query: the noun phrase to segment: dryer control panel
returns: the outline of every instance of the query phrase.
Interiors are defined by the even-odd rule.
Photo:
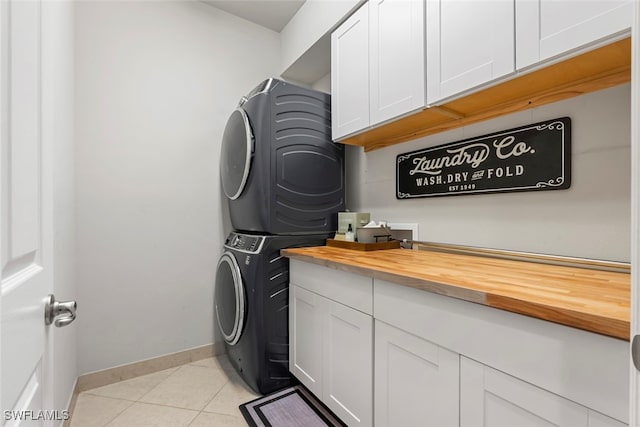
[[[260,251],[262,247],[265,238],[262,236],[258,236],[235,233],[231,233],[225,242],[225,247],[231,249],[251,253],[256,253]]]

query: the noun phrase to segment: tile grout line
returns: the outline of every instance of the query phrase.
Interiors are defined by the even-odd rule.
[[[184,365],[180,365],[182,366],[175,367],[175,369],[168,376],[158,383],[137,399],[137,402],[144,403],[141,399],[143,399],[162,384],[179,371]]]
[[[97,397],[107,399],[117,400],[129,402],[133,402],[134,403],[138,401],[124,398],[107,396],[96,394],[91,393],[87,392],[83,392],[82,395],[89,395],[93,397]]]
[[[125,400],[125,401],[130,402],[130,404],[124,408],[123,409],[123,410],[119,412],[115,415],[108,421],[102,426],[105,427],[106,427],[111,423],[123,413],[128,409],[136,403],[134,402],[133,402]],[[117,399],[119,400],[123,400],[124,399]],[[98,396],[101,397],[103,396]]]
[[[188,427],[192,425],[195,421],[202,413],[202,411],[199,411],[197,415],[193,418],[186,427]]]
[[[128,409],[134,405],[135,403],[136,402],[131,402],[131,404],[125,408],[120,412],[117,414],[105,424],[104,423],[103,427],[107,427],[114,421],[122,414]]]
[[[136,401],[132,403],[135,404],[137,403],[142,405],[146,405],[162,407],[187,411],[194,412],[200,412],[199,410],[195,409],[188,408],[175,406],[158,404],[156,403],[152,403],[141,401]]]
[[[221,393],[225,386],[231,382],[231,380],[229,377],[226,382],[221,386],[219,390],[215,393],[214,394],[204,406],[202,409],[203,412],[205,408],[215,400],[216,397]]]

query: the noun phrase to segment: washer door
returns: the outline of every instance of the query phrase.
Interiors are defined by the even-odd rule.
[[[249,174],[253,140],[253,136],[247,114],[242,108],[238,108],[232,113],[227,122],[223,136],[220,161],[221,179],[224,192],[229,199],[234,200],[240,197],[244,188]]]
[[[244,286],[239,267],[235,258],[230,252],[225,252],[220,259],[217,268],[215,287],[215,306],[218,325],[226,342],[231,345],[235,345],[241,337],[244,324],[245,310],[245,297]]]

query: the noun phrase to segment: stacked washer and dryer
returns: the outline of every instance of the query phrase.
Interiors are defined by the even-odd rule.
[[[337,212],[344,210],[345,183],[344,174],[344,146],[332,143],[330,95],[274,79],[263,82],[243,98],[228,120],[223,137],[220,163],[222,187],[228,199],[230,218],[234,230],[225,240],[223,253],[217,265],[214,302],[217,324],[223,336],[231,364],[250,387],[258,393],[265,394],[290,385],[291,380],[288,367],[288,308],[289,266],[288,259],[280,256],[280,250],[285,248],[324,245],[326,238],[332,237],[337,228]]]

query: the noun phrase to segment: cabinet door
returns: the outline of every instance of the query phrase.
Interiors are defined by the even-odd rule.
[[[430,105],[441,100],[515,71],[514,36],[514,0],[502,1],[452,0],[428,0],[426,14],[427,28],[427,98]]]
[[[371,426],[373,422],[373,392],[372,379],[373,369],[372,365],[373,335],[372,317],[338,303],[326,299],[326,312],[324,336],[324,353],[323,402],[343,421],[350,426]]]
[[[375,365],[374,376],[376,380],[375,389],[375,421],[377,427],[412,426],[458,426],[459,416],[459,355],[415,336],[376,320],[375,325]]]
[[[322,322],[323,298],[292,284],[289,294],[289,335],[290,347],[289,370],[311,391],[317,396],[322,396]]]
[[[425,105],[425,73],[424,0],[370,0],[370,99],[371,103],[370,120],[373,125],[421,108]]]
[[[584,407],[511,376],[461,356],[460,361],[460,427],[549,427],[553,426],[588,427],[588,410]]]
[[[368,4],[367,2],[331,34],[331,75],[332,97],[332,136],[334,140],[367,127],[369,123],[369,21]]]
[[[516,61],[518,69],[534,64],[538,62],[603,40],[629,30],[631,26],[632,8],[633,0],[518,0],[516,4]]]

